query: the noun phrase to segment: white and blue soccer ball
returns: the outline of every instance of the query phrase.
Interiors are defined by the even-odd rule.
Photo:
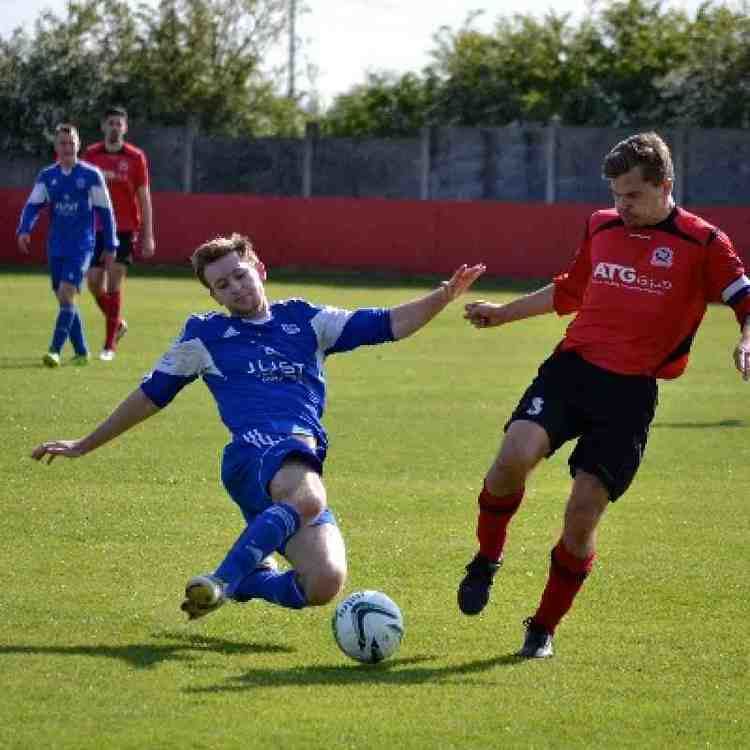
[[[374,664],[390,657],[398,650],[404,633],[404,623],[402,614],[395,602],[382,592],[369,590],[352,593],[337,606],[332,619],[333,633],[337,644],[346,655],[359,662]]]

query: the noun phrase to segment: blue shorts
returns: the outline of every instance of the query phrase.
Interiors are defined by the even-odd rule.
[[[87,272],[93,256],[93,251],[82,255],[77,255],[72,257],[62,256],[50,256],[49,261],[52,289],[56,292],[62,282],[66,282],[74,286],[80,291],[81,284]]]
[[[223,484],[230,496],[239,507],[248,525],[260,513],[271,506],[273,502],[269,493],[269,484],[287,458],[292,456],[309,464],[317,473],[322,474],[325,450],[320,448],[314,450],[300,440],[287,435],[267,435],[269,444],[259,446],[237,442],[229,443],[224,449],[222,461],[221,476]],[[328,507],[311,525],[336,524],[336,520]]]

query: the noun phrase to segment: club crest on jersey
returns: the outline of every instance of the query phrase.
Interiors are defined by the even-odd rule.
[[[283,331],[287,334],[293,335],[300,333],[300,328],[295,324],[282,324],[281,327]]]
[[[83,189],[85,186],[85,180],[82,178],[78,178],[76,181],[76,187],[79,189]]]
[[[670,268],[673,264],[673,251],[670,247],[662,246],[656,248],[653,252],[651,260],[651,265],[661,267]]]

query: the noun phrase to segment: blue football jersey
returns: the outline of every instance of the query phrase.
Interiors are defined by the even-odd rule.
[[[30,234],[44,205],[50,205],[50,225],[47,244],[48,254],[54,257],[70,257],[81,256],[93,251],[95,244],[95,215],[99,216],[104,233],[106,250],[114,250],[118,245],[114,215],[110,196],[103,176],[99,169],[85,162],[78,161],[67,173],[59,163],[46,167],[39,173],[34,186],[21,214],[17,234]]]
[[[305,434],[314,436],[323,447],[327,446],[326,433],[321,423],[326,401],[325,358],[330,354],[348,351],[360,346],[394,341],[388,309],[370,308],[353,311],[314,305],[299,298],[271,304],[268,319],[256,321],[215,312],[189,316],[181,334],[142,383],[141,388],[151,401],[160,407],[166,406],[184,386],[201,376],[216,401],[221,418],[235,440],[258,445],[269,435]]]

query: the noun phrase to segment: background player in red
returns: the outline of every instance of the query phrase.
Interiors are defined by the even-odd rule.
[[[641,133],[618,143],[604,159],[603,176],[608,179],[616,207],[592,214],[587,223],[584,239],[568,272],[540,290],[501,306],[483,301],[467,304],[465,317],[477,328],[497,326],[545,313],[577,313],[560,344],[542,366],[508,422],[499,454],[487,473],[479,499],[478,550],[458,588],[458,604],[463,614],[476,615],[486,606],[493,579],[502,562],[508,524],[522,502],[526,477],[543,458],[551,455],[567,440],[578,439],[569,461],[573,485],[565,510],[562,536],[552,551],[549,577],[536,612],[524,622],[527,634],[518,656],[536,658],[553,656],[552,636],[594,565],[596,529],[606,509],[624,493],[635,476],[644,452],[657,401],[657,378],[677,378],[686,368],[690,347],[709,302],[721,300],[733,308],[742,332],[734,353],[734,363],[746,381],[750,378],[750,283],[728,237],[699,217],[676,207],[672,195],[674,174],[669,148],[656,133]]]
[[[110,270],[104,268],[102,258],[103,236],[98,231],[94,258],[87,275],[88,285],[106,319],[106,336],[100,359],[110,361],[114,358],[117,343],[127,331],[127,323],[121,316],[123,290],[128,266],[132,264],[134,248],[141,230],[141,253],[144,258],[153,257],[155,250],[152,209],[147,159],[143,151],[125,141],[128,125],[127,111],[120,107],[112,107],[106,111],[101,123],[104,140],[89,147],[82,158],[100,168],[105,176],[114,207],[119,245],[115,261]]]

